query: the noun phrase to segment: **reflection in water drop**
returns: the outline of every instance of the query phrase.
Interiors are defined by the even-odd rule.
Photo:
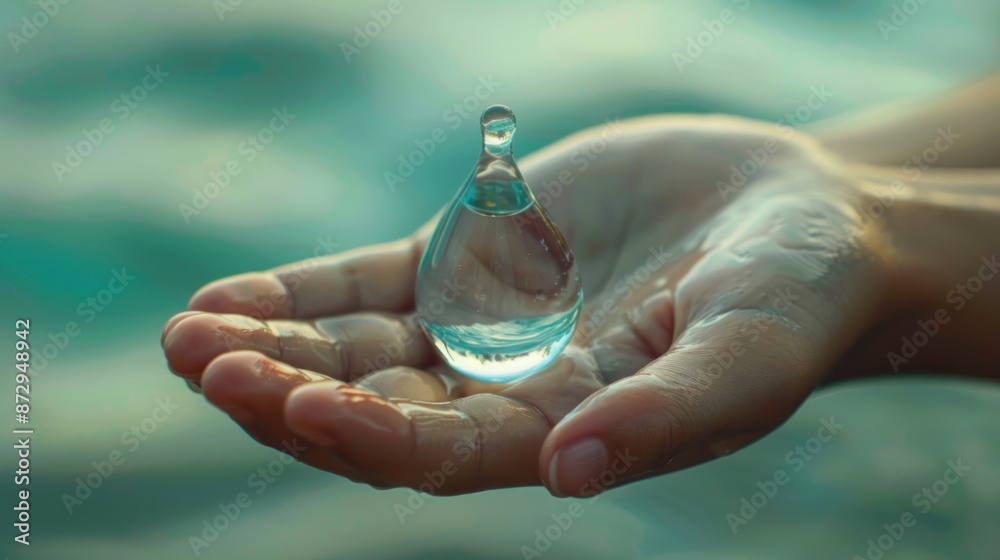
[[[416,286],[417,315],[425,331],[447,363],[465,375],[486,382],[511,382],[535,373],[550,364],[566,346],[577,323],[583,297],[579,274],[568,244],[527,186],[514,160],[511,145],[517,122],[509,108],[498,105],[487,108],[482,117],[483,147],[474,170],[440,220],[421,263]]]

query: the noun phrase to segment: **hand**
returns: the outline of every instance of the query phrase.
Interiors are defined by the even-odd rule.
[[[611,485],[684,468],[745,447],[782,423],[837,364],[868,360],[852,348],[861,333],[909,303],[903,290],[892,290],[895,256],[884,242],[883,223],[864,214],[873,199],[848,169],[800,134],[753,122],[719,117],[653,117],[585,131],[522,160],[524,175],[572,246],[584,280],[585,306],[574,340],[552,367],[512,386],[491,386],[467,380],[445,367],[413,319],[415,274],[435,221],[406,239],[261,273],[246,274],[209,284],[192,298],[189,311],[172,318],[164,328],[163,345],[172,371],[201,385],[207,400],[226,412],[259,442],[282,450],[295,438],[308,448],[297,457],[310,465],[379,487],[404,486],[442,495],[542,483],[555,495],[590,495]]]

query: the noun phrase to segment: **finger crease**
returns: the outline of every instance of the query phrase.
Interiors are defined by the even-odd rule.
[[[505,394],[504,396],[520,404],[526,408],[532,411],[545,422],[550,432],[554,428],[556,424],[540,406],[538,406],[525,397],[517,397]]]
[[[477,479],[482,476],[483,455],[485,432],[482,428],[480,422],[472,415],[466,415],[473,429],[473,433],[477,436],[474,439],[475,471]]]
[[[340,374],[346,379],[353,380],[351,349],[354,343],[347,331],[338,324],[334,323],[333,327],[334,331],[330,334],[331,350],[340,369]]]
[[[285,361],[285,343],[280,333],[269,324],[262,321],[262,323],[269,334],[275,336],[278,358],[279,361]]]
[[[360,309],[362,301],[361,286],[362,284],[359,270],[354,266],[346,266],[342,272],[347,279],[347,285],[348,299],[350,303],[349,309]]]
[[[285,292],[285,299],[288,307],[289,317],[298,317],[296,310],[297,305],[296,304],[295,297],[290,287],[281,274],[275,274],[275,276]]]

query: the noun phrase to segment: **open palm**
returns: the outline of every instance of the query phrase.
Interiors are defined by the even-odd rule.
[[[260,443],[295,453],[303,463],[379,487],[405,486],[441,495],[543,483],[556,495],[589,495],[617,483],[690,466],[745,446],[783,423],[884,308],[888,259],[874,259],[878,227],[860,219],[867,195],[810,141],[784,139],[769,126],[721,117],[654,117],[584,131],[523,160],[523,174],[573,248],[587,297],[578,328],[569,346],[551,367],[516,384],[501,386],[475,382],[454,373],[439,358],[414,319],[414,286],[417,268],[436,221],[403,240],[259,273],[221,280],[203,288],[191,299],[190,310],[168,321],[162,340],[172,371],[201,385],[207,399],[226,412]]]

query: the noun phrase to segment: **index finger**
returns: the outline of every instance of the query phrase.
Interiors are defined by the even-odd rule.
[[[395,312],[405,311],[413,307],[415,277],[425,245],[424,236],[415,236],[397,241],[361,248],[326,257],[309,259],[267,271],[241,274],[213,282],[198,290],[187,305],[190,310],[247,315],[259,319],[309,319],[351,313],[365,310]]]

